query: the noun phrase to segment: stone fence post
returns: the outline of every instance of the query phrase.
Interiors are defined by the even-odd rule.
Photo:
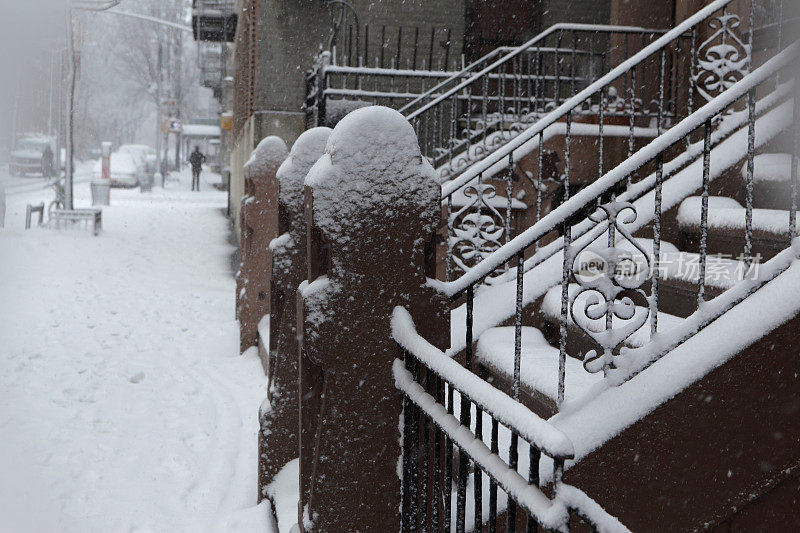
[[[275,136],[270,136],[263,139],[254,150],[249,161],[244,165],[245,195],[242,199],[241,212],[241,260],[240,269],[236,276],[237,286],[236,291],[237,316],[240,321],[240,350],[243,351],[257,344],[259,321],[270,311],[270,289],[271,265],[268,246],[271,240],[277,236],[277,185],[275,175],[278,168],[288,155],[288,151],[283,140]]]
[[[299,456],[298,353],[296,309],[296,289],[306,277],[306,225],[304,213],[304,179],[309,170],[323,153],[331,130],[323,126],[305,131],[295,142],[288,157],[277,171],[278,197],[278,237],[269,244],[272,259],[268,396],[260,411],[259,454],[259,501],[266,496],[265,489],[284,465]]]
[[[308,231],[308,280],[301,285],[298,295],[298,325],[300,337],[300,380],[301,438],[299,520],[303,531],[400,531],[402,394],[394,387],[392,361],[404,355],[391,336],[390,321],[394,306],[401,305],[409,309],[418,324],[426,324],[424,335],[443,348],[449,341],[448,303],[427,281],[435,275],[435,235],[440,215],[440,188],[431,165],[422,157],[415,133],[406,119],[396,111],[375,105],[351,112],[334,128],[325,152],[307,175],[305,183],[305,214]]]

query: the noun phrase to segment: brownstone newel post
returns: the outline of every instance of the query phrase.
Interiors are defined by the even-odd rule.
[[[413,312],[417,323],[429,325],[426,334],[442,343],[450,336],[444,299],[426,282],[435,272],[434,235],[440,213],[440,188],[431,165],[422,157],[414,130],[401,113],[377,105],[349,113],[332,131],[325,153],[307,175],[305,183],[305,214],[308,227],[308,278],[298,293],[298,322],[300,337],[300,404],[301,408],[300,517],[306,531],[398,531],[400,526],[400,476],[402,395],[394,388],[392,362],[403,354],[391,336],[390,319],[394,307],[401,304]]]
[[[240,321],[240,350],[243,351],[257,344],[258,334],[258,322],[269,312],[271,263],[268,246],[271,240],[277,236],[277,186],[275,173],[288,154],[285,143],[279,137],[270,136],[263,139],[253,152],[250,159],[244,166],[245,186],[246,196],[242,198],[241,215],[241,263],[237,278],[237,315]]]
[[[331,130],[320,126],[304,132],[295,142],[288,157],[277,171],[278,193],[278,237],[270,243],[272,262],[268,397],[261,410],[259,440],[259,501],[266,496],[264,490],[281,468],[289,461],[299,456],[298,356],[296,302],[296,289],[307,276],[306,253],[306,225],[304,213],[304,179],[309,170],[323,153]]]

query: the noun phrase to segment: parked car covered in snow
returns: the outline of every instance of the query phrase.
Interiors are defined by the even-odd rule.
[[[124,152],[113,152],[110,156],[110,181],[112,187],[136,187],[139,183],[143,173],[132,154]],[[102,162],[98,160],[94,168],[94,179],[102,179]]]
[[[123,153],[128,153],[134,156],[138,164],[141,164],[143,172],[150,176],[154,176],[156,171],[157,161],[156,151],[151,147],[146,145],[126,144],[119,147],[118,152]]]
[[[23,176],[30,173],[39,173],[46,177],[55,176],[56,170],[54,144],[52,138],[45,136],[27,136],[19,139],[14,150],[10,155],[9,168],[10,174],[14,176]]]

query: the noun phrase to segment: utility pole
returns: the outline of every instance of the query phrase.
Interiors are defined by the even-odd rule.
[[[53,115],[54,83],[54,53],[51,49],[50,56],[49,70],[50,82],[50,86],[48,106],[48,110],[47,131],[48,135],[52,136],[53,132]]]
[[[73,37],[72,14],[73,9],[99,12],[101,11],[144,20],[186,31],[192,32],[191,27],[153,17],[131,13],[108,10],[118,5],[122,0],[68,0],[65,7],[67,42],[67,63],[68,69],[67,84],[68,88],[66,121],[65,126],[65,146],[66,150],[65,173],[65,209],[74,209],[73,192],[73,129],[76,68]],[[159,68],[158,80],[159,104],[158,117],[161,113],[161,90],[160,86],[162,68]],[[159,37],[159,65],[162,65],[162,53],[161,40]],[[14,129],[16,129],[16,112],[15,110],[14,123]],[[157,135],[157,142],[161,136]]]
[[[66,150],[65,171],[64,198],[64,209],[70,210],[74,209],[73,192],[73,128],[74,106],[75,78],[75,59],[73,38],[72,7],[69,1],[65,5],[67,32],[67,62],[68,66],[67,73],[68,92],[67,99],[67,109],[65,131],[65,146]]]
[[[66,151],[64,197],[64,208],[68,210],[74,210],[73,187],[74,160],[73,151],[73,137],[74,103],[76,79],[76,60],[74,49],[72,15],[72,9],[91,11],[104,11],[118,5],[121,0],[107,0],[100,2],[85,0],[68,0],[65,6],[67,41],[68,87],[65,143]]]
[[[165,177],[162,171],[162,127],[163,121],[162,108],[163,104],[162,99],[162,84],[163,62],[162,33],[160,27],[158,30],[157,61],[157,72],[156,79],[157,85],[156,89],[157,93],[156,128],[156,146],[157,162],[156,179],[160,176],[162,189],[165,184]]]

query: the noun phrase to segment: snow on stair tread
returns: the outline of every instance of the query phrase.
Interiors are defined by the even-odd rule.
[[[788,182],[791,178],[791,165],[792,155],[787,153],[765,153],[754,156],[754,169],[753,178],[755,182]],[[746,179],[747,171],[747,163],[742,165],[741,173],[742,177]]]
[[[544,297],[541,309],[544,316],[552,321],[560,320],[561,312],[561,286],[557,285],[549,290]],[[644,346],[650,342],[650,324],[649,319],[624,342],[625,346],[636,348]],[[659,332],[667,331],[675,327],[685,319],[660,311],[658,315]],[[594,321],[582,316],[580,323],[593,331],[599,332],[605,330],[605,317]],[[648,309],[637,305],[633,320],[640,320],[643,314],[648,314]],[[568,290],[571,298],[581,288],[576,284],[570,284]],[[627,322],[615,317],[612,325],[616,328]],[[569,321],[571,325],[576,326],[570,310],[569,315]]]
[[[471,205],[475,202],[476,196],[474,192],[470,192],[469,198],[465,193],[465,189],[463,188],[453,193],[451,197],[453,207],[457,208]],[[505,209],[508,204],[506,196],[491,195],[484,192],[482,199],[483,204],[493,208],[500,208]],[[528,208],[527,204],[512,196],[511,208],[517,210],[524,210]]]
[[[743,279],[748,279],[754,275],[755,263],[748,270],[743,261],[736,260],[710,254],[707,258],[705,281],[706,285],[724,289],[728,289]],[[679,251],[677,255],[663,254],[660,265],[659,275],[662,280],[679,280],[697,284],[699,280],[700,254]]]
[[[541,393],[555,401],[557,399],[559,350],[550,345],[539,330],[533,327],[522,327],[520,378],[523,385]],[[496,327],[488,330],[479,338],[476,354],[479,361],[486,366],[502,374],[513,376],[515,345],[515,327]],[[565,395],[566,400],[577,399],[590,387],[603,379],[602,374],[591,374],[584,369],[580,360],[570,357],[566,358]]]
[[[745,226],[745,208],[738,202],[732,198],[712,196],[708,198],[709,204],[707,224],[709,228],[739,229],[744,230]],[[752,212],[753,216],[752,220],[754,229],[777,234],[787,233],[789,225],[789,212],[784,210],[754,208]],[[701,225],[701,204],[702,198],[698,196],[691,196],[682,201],[678,211],[677,218],[678,223],[681,228],[692,226],[697,227]]]
[[[438,174],[446,182],[454,178],[456,174],[482,159],[495,150],[500,148],[518,136],[523,130],[504,130],[493,131],[483,139],[472,143],[467,151],[454,155],[453,160],[444,163],[435,169]],[[595,124],[583,123],[573,123],[571,127],[571,135],[576,136],[599,136],[599,126]],[[526,142],[515,151],[515,162],[539,148],[539,137],[537,136]],[[628,137],[630,133],[628,126],[608,125],[604,126],[603,133],[605,137]],[[566,127],[564,122],[558,122],[548,127],[544,130],[543,142],[547,142],[550,138],[560,135],[565,135]],[[499,173],[505,172],[508,166],[508,162],[504,159],[483,172],[483,179],[488,179]],[[652,138],[657,136],[657,128],[635,127],[633,133],[635,138]],[[451,169],[452,163],[463,158],[466,165],[461,168]]]

